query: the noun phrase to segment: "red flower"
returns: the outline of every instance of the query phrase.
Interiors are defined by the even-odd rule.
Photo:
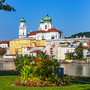
[[[37,61],[40,59],[37,57],[36,60]]]
[[[41,62],[43,61],[41,60],[40,60]]]

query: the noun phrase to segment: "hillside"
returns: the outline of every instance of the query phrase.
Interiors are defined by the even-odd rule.
[[[76,34],[72,35],[69,37],[67,38],[73,37],[71,38],[76,38],[78,36],[79,37],[83,37],[84,36],[88,38],[90,37],[90,32],[83,32]]]

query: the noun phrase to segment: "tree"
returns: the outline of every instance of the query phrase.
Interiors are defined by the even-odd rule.
[[[82,58],[83,56],[83,47],[81,42],[77,48],[75,48],[75,52],[77,55],[78,59]]]
[[[0,46],[0,55],[4,55],[6,52],[5,48],[1,48]]]
[[[8,4],[4,5],[3,3],[5,3],[5,0],[0,0],[0,10],[9,11],[15,11],[15,9],[9,5]]]

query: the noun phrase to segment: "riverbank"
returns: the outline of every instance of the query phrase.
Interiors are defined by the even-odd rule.
[[[63,61],[59,61],[61,65],[62,64],[83,64],[81,65],[85,64],[83,65],[87,64],[85,65],[90,65],[90,62],[83,61],[73,62],[66,62],[65,60]]]

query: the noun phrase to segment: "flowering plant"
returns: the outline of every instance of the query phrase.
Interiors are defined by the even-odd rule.
[[[19,84],[17,85],[21,85],[24,84],[22,85],[35,86],[56,86],[58,82],[58,84],[60,84],[60,80],[58,79],[58,75],[54,75],[54,74],[58,68],[59,66],[59,64],[57,60],[56,59],[52,59],[46,58],[46,57],[42,55],[42,57],[38,57],[29,64],[27,66],[27,64],[26,60],[23,61],[24,65],[22,68],[20,74],[21,72],[21,77],[19,77],[15,83],[17,84],[15,85]]]

